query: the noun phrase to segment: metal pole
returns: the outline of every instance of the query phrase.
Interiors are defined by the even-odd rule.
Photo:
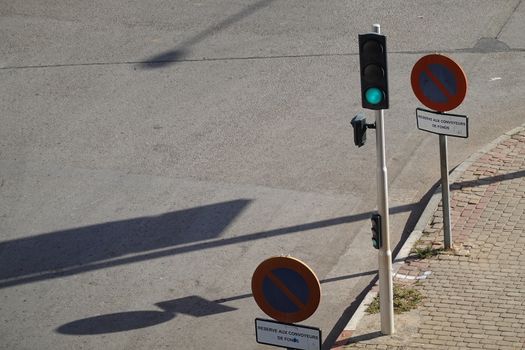
[[[447,142],[447,135],[439,135],[440,155],[441,181],[442,193],[443,223],[444,223],[444,249],[451,249],[452,238],[451,227],[450,208],[449,187],[448,157]]]
[[[382,245],[378,251],[379,274],[380,314],[381,322],[381,333],[387,335],[394,333],[393,287],[392,278],[392,254],[390,246],[389,221],[388,189],[384,127],[384,110],[375,111],[376,131],[377,172],[377,194],[378,210],[381,217],[381,223]],[[372,28],[373,32],[380,34],[380,24],[374,24]]]
[[[389,221],[388,193],[387,172],[384,141],[384,128],[383,124],[384,114],[384,110],[376,111],[376,135],[377,157],[377,187],[378,211],[381,216],[381,223],[382,245],[378,251],[379,273],[380,315],[381,313],[381,333],[388,335],[394,332],[393,290],[392,277],[392,254],[390,246]]]

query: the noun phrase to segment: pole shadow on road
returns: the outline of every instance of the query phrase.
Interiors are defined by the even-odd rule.
[[[451,190],[459,190],[466,187],[476,187],[490,184],[514,179],[519,178],[525,176],[525,170],[519,171],[487,177],[481,178],[474,180],[464,181],[460,182],[456,182],[453,184],[451,184]]]
[[[190,53],[190,47],[238,22],[259,10],[270,5],[274,0],[260,0],[244,8],[240,11],[228,17],[219,23],[209,27],[190,38],[180,43],[175,49],[164,52],[149,58],[139,64],[139,67],[143,69],[149,69],[162,68],[182,60]]]
[[[250,203],[250,199],[238,199],[164,214],[153,217],[137,218],[54,232],[4,242],[0,242],[0,288],[71,275],[126,264],[241,243],[370,219],[371,212],[366,212],[297,225],[220,239],[217,239],[223,231]],[[410,212],[410,216],[403,231],[403,237],[393,252],[394,256],[414,226],[426,204],[434,192],[437,183],[419,202],[390,208],[390,214]],[[524,170],[515,173],[484,178],[471,182],[458,182],[457,186],[480,186],[485,184],[507,180],[525,175]],[[456,184],[451,184],[452,190],[456,189]]]
[[[71,275],[126,264],[247,242],[354,222],[368,220],[373,212],[367,212],[238,236],[212,240],[219,237],[223,230],[244,210],[251,200],[241,199],[214,204],[168,213],[153,217],[145,217],[113,222],[49,233],[0,243],[0,288]],[[391,215],[407,211],[413,212],[418,203],[394,207],[390,209]]]
[[[0,243],[0,288],[71,275],[126,264],[236,244],[354,222],[369,219],[371,212],[357,214],[227,238],[211,240],[219,237],[222,231],[244,210],[251,200],[240,199],[168,213],[153,217],[145,217],[113,222],[49,233]],[[412,210],[416,203],[392,208],[391,214]]]
[[[106,223],[38,235],[0,243],[0,288],[15,285],[75,274],[92,270],[153,258],[153,256],[144,253],[195,242],[217,238],[248,205],[252,201],[247,199],[240,199],[213,204],[167,213],[158,216],[144,217]]]
[[[90,317],[70,322],[55,329],[57,333],[68,335],[92,335],[128,331],[157,325],[172,320],[178,314],[185,314],[197,317],[202,317],[237,310],[233,307],[222,305],[227,302],[252,297],[252,294],[244,294],[210,301],[198,296],[192,296],[161,302],[154,304],[164,311],[153,310],[133,311],[115,313]],[[237,237],[225,239],[218,242],[196,243],[190,250],[201,249],[244,241],[269,237],[361,220],[369,218],[370,213],[359,214],[321,221]],[[217,236],[224,227],[251,201],[247,200],[237,200],[166,214],[167,217],[173,215],[183,222],[189,222],[191,218],[201,217],[197,212],[206,216],[211,213],[228,213],[227,218],[222,221],[221,229],[216,229],[206,236]],[[377,281],[377,275],[345,311],[323,343],[323,348],[334,343],[341,327],[345,324],[354,312],[368,290]],[[484,178],[474,181],[455,183],[456,188],[478,186],[525,176],[524,172],[520,171],[515,173]],[[407,211],[411,211],[411,216],[420,217],[418,211],[422,210],[432,194],[437,186],[432,187],[419,203],[391,208],[391,214]],[[321,283],[328,283],[347,279],[376,274],[376,270],[322,280]],[[48,241],[52,242],[61,241],[64,237],[63,232]],[[364,335],[362,339],[371,339],[379,336],[377,332]],[[41,242],[33,241],[27,246],[38,247]],[[135,225],[145,219],[134,219]],[[25,245],[28,240],[22,240],[21,244]],[[147,227],[143,222],[139,227]],[[111,223],[109,227],[114,227],[115,223]],[[172,255],[176,251],[170,250]],[[80,230],[90,230],[86,228]],[[399,246],[403,243],[402,239]]]
[[[202,317],[236,310],[236,308],[226,306],[216,302],[207,300],[198,296],[191,296],[162,302],[154,304],[165,311],[155,311],[151,310],[122,312],[91,317],[78,320],[63,325],[54,330],[58,333],[68,335],[91,335],[120,332],[149,327],[169,321],[176,317],[177,314],[185,314],[197,317]]]
[[[250,293],[209,301],[199,296],[190,296],[168,301],[161,302],[154,304],[165,311],[159,311],[147,310],[122,312],[90,317],[70,322],[59,327],[55,331],[58,333],[68,335],[90,335],[112,333],[144,328],[157,325],[172,320],[178,314],[183,314],[190,315],[194,317],[203,317],[236,310],[237,308],[221,305],[228,302],[254,297],[251,293]],[[321,284],[337,282],[343,280],[378,274],[376,270],[364,272],[321,280]]]

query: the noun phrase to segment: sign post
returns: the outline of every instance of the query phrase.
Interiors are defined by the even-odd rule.
[[[443,113],[459,106],[465,97],[467,89],[467,81],[466,76],[461,67],[451,59],[445,56],[437,54],[433,54],[422,57],[414,66],[411,73],[411,84],[416,97],[426,106],[438,112],[434,112],[417,109],[416,114],[419,129],[439,134],[440,161],[442,196],[444,232],[444,249],[450,249],[452,244],[451,219],[450,214],[449,181],[447,136],[468,137],[468,118],[464,116],[452,115]],[[421,111],[432,113],[438,116],[421,115]]]
[[[439,135],[440,159],[440,166],[442,186],[442,202],[443,212],[444,234],[444,249],[450,249],[452,242],[451,222],[450,211],[449,181],[448,158],[447,135]]]

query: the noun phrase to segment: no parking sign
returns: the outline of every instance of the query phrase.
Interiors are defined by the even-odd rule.
[[[455,62],[451,59],[445,56],[437,54],[431,54],[423,57],[417,61],[412,70],[411,75],[411,84],[415,95],[421,103],[435,111],[417,108],[416,113],[417,127],[421,130],[423,130],[441,135],[468,138],[468,116],[444,113],[459,106],[465,98],[467,89],[467,78],[462,68]]]
[[[262,262],[256,269],[252,278],[252,290],[254,298],[259,307],[269,316],[279,321],[291,323],[303,321],[312,315],[318,307],[320,300],[320,284],[315,274],[306,264],[299,260],[288,256],[281,256],[277,257],[272,257]]]
[[[461,67],[451,59],[443,55],[435,54],[423,56],[414,66],[411,75],[411,82],[412,88],[417,98],[426,106],[438,112],[444,112],[452,110],[461,104],[466,95],[467,87],[467,79],[465,74]]]

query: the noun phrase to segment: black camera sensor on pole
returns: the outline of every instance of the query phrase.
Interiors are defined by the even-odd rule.
[[[359,51],[362,101],[362,107],[374,110],[389,109],[387,66],[386,36],[374,33],[368,33],[366,34],[359,34]]]

